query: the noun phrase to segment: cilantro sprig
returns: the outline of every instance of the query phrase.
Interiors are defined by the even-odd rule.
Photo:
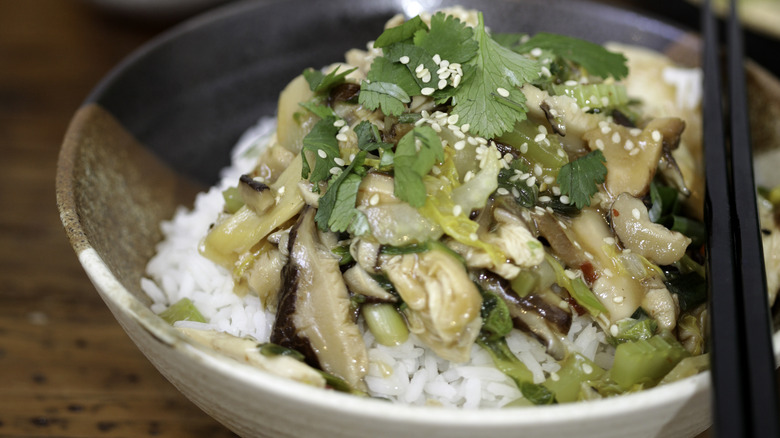
[[[598,185],[604,182],[607,174],[607,169],[604,163],[606,160],[603,154],[600,150],[594,150],[586,155],[568,163],[561,168],[557,177],[557,181],[563,195],[569,196],[570,202],[580,209],[590,205],[591,198],[598,190]]]
[[[527,53],[536,48],[552,51],[555,55],[579,65],[591,75],[603,78],[612,77],[617,80],[624,78],[628,73],[627,61],[624,55],[610,51],[600,45],[588,41],[559,34],[540,32],[515,48],[518,53]]]
[[[402,137],[397,146],[394,157],[394,194],[414,207],[420,207],[424,205],[426,200],[426,189],[422,178],[428,174],[435,164],[444,160],[444,153],[441,141],[437,134],[431,127],[421,126],[413,129]]]

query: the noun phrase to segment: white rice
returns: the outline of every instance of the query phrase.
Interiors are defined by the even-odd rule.
[[[223,207],[222,190],[235,184],[241,174],[250,172],[254,168],[257,158],[270,137],[275,126],[274,119],[264,119],[245,133],[233,151],[231,167],[222,170],[220,182],[208,191],[198,195],[192,210],[180,207],[172,219],[161,224],[164,239],[157,247],[157,252],[147,265],[147,277],[141,281],[141,287],[153,302],[151,309],[158,313],[185,296],[189,297],[209,323],[177,322],[175,326],[221,331],[237,336],[254,338],[261,342],[269,341],[274,315],[264,310],[260,299],[254,295],[238,296],[233,291],[233,282],[229,272],[199,254],[198,245]],[[497,408],[522,397],[514,382],[495,367],[489,354],[475,344],[469,363],[455,364],[441,359],[412,335],[406,343],[392,348],[377,344],[372,334],[364,329],[365,342],[368,349],[369,367],[365,380],[371,395],[411,405],[432,405],[463,408]],[[602,366],[611,365],[611,355],[603,333],[589,317],[575,317],[568,338],[569,348],[582,354]],[[559,364],[546,353],[543,345],[528,334],[515,330],[507,338],[507,345],[533,373],[535,383],[541,383],[552,373],[560,369]]]

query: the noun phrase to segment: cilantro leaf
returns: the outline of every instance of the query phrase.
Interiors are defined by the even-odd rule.
[[[335,188],[331,187],[328,191],[334,188],[335,194],[332,211],[327,221],[327,224],[330,230],[336,232],[343,232],[347,230],[352,222],[357,211],[355,208],[359,186],[362,180],[361,176],[355,173],[349,172],[345,176]]]
[[[532,208],[537,202],[539,194],[539,190],[537,185],[528,186],[525,179],[520,179],[517,173],[526,173],[530,171],[528,165],[522,160],[516,159],[511,162],[508,169],[502,169],[499,173],[497,181],[499,188],[503,188],[509,191],[515,199],[518,204],[527,208]]]
[[[367,75],[367,79],[371,82],[383,82],[394,83],[404,91],[408,96],[420,95],[420,87],[412,73],[407,67],[399,62],[394,62],[386,56],[375,58]]]
[[[570,202],[580,209],[585,206],[589,206],[592,195],[598,191],[598,184],[604,183],[607,172],[607,167],[603,164],[606,160],[603,154],[600,150],[594,150],[586,155],[564,165],[559,172],[557,179],[562,194],[569,196]]]
[[[322,93],[326,92],[331,88],[344,82],[346,76],[357,69],[357,67],[352,68],[339,73],[341,66],[338,67],[326,75],[319,70],[317,70],[310,68],[304,70],[303,75],[309,84],[311,91],[318,93]]]
[[[305,153],[302,156],[302,177],[308,179],[317,186],[318,183],[327,179],[330,175],[329,171],[335,158],[339,157],[340,153],[336,136],[339,130],[334,124],[336,118],[331,116],[320,120],[315,124],[310,132],[303,138],[303,150],[312,152],[315,158],[315,165],[313,171],[311,168]]]
[[[430,32],[418,31],[414,36],[414,44],[425,49],[429,54],[438,54],[442,60],[446,60],[452,63],[465,63],[475,56],[479,47],[478,43],[473,38],[473,29],[452,15],[447,15],[442,12],[438,12],[431,17]]]
[[[322,104],[315,101],[316,100],[310,100],[312,101],[300,102],[299,105],[315,115],[323,119],[329,117],[337,117],[336,113],[335,113],[331,107]]]
[[[479,45],[479,51],[471,62],[476,67],[471,77],[465,78],[461,85],[452,91],[453,113],[459,115],[460,122],[470,124],[472,133],[488,138],[492,138],[513,129],[515,123],[525,119],[525,96],[519,89],[522,85],[538,78],[540,73],[540,67],[538,63],[499,44],[488,35],[485,29],[482,14],[479,14],[479,25],[476,29],[475,38]]]
[[[359,150],[370,152],[380,149],[390,149],[393,145],[388,143],[382,142],[381,135],[377,126],[365,119],[355,126],[354,131],[356,133],[358,141],[358,146]]]
[[[619,53],[611,52],[602,46],[588,41],[562,35],[542,32],[535,35],[527,41],[519,46],[515,50],[521,53],[525,53],[537,48],[551,51],[560,57],[575,63],[584,68],[589,74],[603,78],[612,77],[618,80],[624,78],[628,73],[625,56]]]
[[[352,211],[355,210],[355,202],[357,194],[357,188],[362,177],[355,172],[359,169],[361,169],[366,156],[366,151],[360,151],[349,165],[341,172],[336,175],[332,176],[325,194],[320,197],[318,204],[318,209],[314,219],[322,231],[330,230],[337,231],[333,226],[339,227],[339,231],[344,231],[351,221],[349,218],[353,217]],[[349,181],[344,189],[342,187],[345,181]],[[355,176],[358,180],[357,187],[355,184]],[[344,229],[340,229],[343,225]]]
[[[416,82],[417,86],[421,89],[427,87],[431,87],[435,88],[439,80],[439,76],[437,72],[439,68],[433,59],[433,55],[422,47],[409,43],[397,43],[383,50],[386,58],[394,62],[400,62],[400,59],[405,56],[409,58],[409,62],[404,66],[407,70],[411,79]],[[421,64],[431,75],[429,82],[424,82],[422,77],[417,77],[416,70]],[[415,93],[417,96],[421,93]]]
[[[417,16],[406,21],[401,25],[387,29],[375,40],[373,46],[376,48],[382,48],[390,46],[392,44],[405,41],[411,39],[418,30],[427,30],[427,25],[422,20],[420,16]]]
[[[404,104],[411,101],[410,96],[400,87],[394,83],[390,82],[373,82],[363,81],[359,95],[359,103],[371,110],[381,109],[384,114],[397,116],[404,112],[405,107]]]
[[[444,159],[443,147],[437,133],[429,126],[421,126],[412,129],[399,140],[394,156],[394,194],[414,207],[420,207],[424,205],[426,200],[426,189],[422,178],[426,175],[436,163]]]

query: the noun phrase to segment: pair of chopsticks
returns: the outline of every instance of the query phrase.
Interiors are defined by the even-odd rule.
[[[742,36],[735,0],[731,0],[731,12],[727,20],[728,99],[724,105],[721,80],[720,43],[717,21],[712,13],[710,0],[705,0],[702,7],[704,90],[703,113],[706,175],[705,219],[708,225],[708,277],[710,300],[713,398],[713,429],[718,438],[771,438],[780,437],[777,385],[775,379],[775,363],[771,340],[771,326],[752,165]],[[724,107],[729,108],[729,119],[724,118]]]

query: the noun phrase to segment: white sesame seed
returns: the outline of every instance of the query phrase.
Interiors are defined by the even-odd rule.
[[[340,166],[344,166],[346,163],[346,161],[339,157],[335,157],[337,158],[334,158],[334,162],[338,165]]]
[[[534,141],[537,143],[539,143],[546,139],[546,135],[541,133],[539,134],[538,134],[534,137]]]
[[[593,260],[594,258],[594,257],[590,252],[586,251],[584,251],[584,254],[588,259]]]
[[[478,240],[478,236],[477,233],[472,233],[469,235],[469,239],[473,241],[477,241]]]
[[[461,81],[462,77],[462,75],[458,74],[452,76],[452,87],[457,88],[459,85]]]
[[[570,200],[568,196],[566,195],[561,195],[559,199],[562,204],[567,205],[569,204]]]
[[[551,72],[548,67],[544,66],[542,66],[541,69],[542,74],[547,77],[551,77],[552,76]]]
[[[507,97],[509,97],[509,91],[502,87],[498,87],[497,90],[496,90],[499,95],[506,98]]]
[[[369,200],[369,204],[372,206],[374,206],[378,204],[380,199],[379,194],[376,194],[376,193],[372,195]]]
[[[634,148],[636,149],[632,149],[629,153],[630,156],[634,156],[638,154],[640,151],[640,149]]]
[[[449,68],[451,62],[445,59],[442,59],[439,63],[438,65],[442,68],[446,69]]]
[[[605,124],[600,127],[601,134],[607,134],[611,132],[611,128],[609,125]]]
[[[419,64],[416,68],[414,72],[418,74],[421,73],[425,68],[424,64]]]
[[[509,191],[505,188],[501,187],[496,190],[496,192],[497,194],[502,195],[508,195],[509,193]]]
[[[533,48],[530,52],[531,55],[537,58],[541,56],[543,52],[542,53],[542,49],[537,47],[538,48]]]
[[[467,182],[473,179],[474,175],[473,171],[467,171],[465,175],[464,176],[464,182]]]
[[[338,127],[340,128],[344,126],[346,122],[342,119],[337,119],[333,124],[334,127]]]
[[[544,195],[546,196],[543,196],[539,197],[539,201],[545,203],[547,203],[551,201],[551,197]]]
[[[617,304],[619,304],[623,302],[624,301],[624,297],[622,296],[616,296],[612,298],[612,301]]]
[[[575,272],[567,269],[567,270],[564,271],[566,277],[572,280],[576,279],[578,276],[579,275]]]
[[[526,180],[526,184],[529,188],[530,187],[534,185],[535,185],[536,181],[536,177],[532,177],[534,176],[530,177]]]
[[[634,218],[635,219],[639,220],[640,218],[640,213],[638,209],[637,208],[633,208],[631,212],[631,213]]]
[[[641,129],[637,128],[633,128],[629,130],[630,135],[631,135],[635,137],[641,134]]]
[[[434,54],[432,58],[433,60],[437,65],[441,63],[441,58],[439,54]]]
[[[611,325],[609,329],[612,336],[615,337],[619,334],[619,329],[617,325],[613,324],[614,325]]]
[[[662,136],[661,133],[657,130],[653,130],[651,134],[652,141],[659,142],[662,140]]]
[[[435,132],[440,133],[442,130],[441,126],[439,123],[433,122],[432,124],[431,122],[431,127]]]
[[[329,173],[335,175],[342,171],[342,168],[337,166],[335,166],[329,169]]]
[[[263,183],[265,182],[265,178],[261,176],[257,176],[253,178],[253,180],[258,182]]]
[[[518,189],[516,187],[512,187],[512,191],[511,189],[512,194],[515,198],[519,198],[520,197],[520,193]]]
[[[621,137],[619,133],[620,132],[614,132],[611,138],[611,139],[613,143],[618,143],[621,141]]]
[[[345,133],[349,130],[349,126],[341,126],[339,130],[339,133]]]
[[[422,88],[421,93],[422,95],[426,96],[430,96],[435,90],[434,88],[428,87],[424,87],[426,88]]]
[[[633,149],[634,149],[634,142],[629,139],[625,141],[624,146],[623,146],[625,150],[630,151]]]
[[[432,75],[426,70],[425,69],[425,73],[421,78],[421,79],[423,83],[428,83],[431,81],[432,77]]]
[[[606,244],[610,245],[614,245],[616,242],[614,238],[612,237],[606,237],[603,240]]]
[[[520,151],[522,154],[526,154],[528,151],[528,149],[529,147],[527,142],[524,142],[520,147]]]
[[[614,276],[613,272],[608,268],[604,268],[606,269],[603,269],[603,273],[606,277],[610,277]]]
[[[437,84],[439,89],[444,89],[447,85],[447,80],[445,79],[440,79]]]
[[[560,196],[560,187],[558,186],[552,186],[551,190],[555,196]]]
[[[349,139],[348,138],[345,134],[341,133],[340,133],[336,135],[336,138],[338,141],[345,142]]]
[[[578,84],[578,82],[574,80],[569,80],[565,82],[564,85],[569,86],[577,86]]]
[[[317,153],[319,157],[324,159],[327,158],[327,154],[324,150],[320,149],[318,149]]]
[[[551,373],[550,374],[550,379],[555,382],[559,381],[560,379],[559,375],[557,373],[553,372]]]
[[[356,156],[356,154],[352,153],[354,154],[350,154],[349,158],[349,162],[355,161],[354,160]]]
[[[462,150],[465,148],[466,142],[463,140],[458,140],[453,146],[454,149],[460,151],[458,150]]]
[[[283,195],[285,191],[285,186],[283,186],[277,189],[277,193],[280,195]]]
[[[535,176],[541,176],[543,171],[543,170],[539,164],[535,164],[534,167],[533,171]]]
[[[606,107],[609,106],[609,98],[606,96],[604,96],[600,99],[602,106]]]
[[[550,185],[554,183],[555,182],[555,178],[551,176],[547,175],[549,176],[545,176],[543,180],[544,183]]]
[[[597,149],[602,150],[605,148],[605,145],[602,139],[598,138],[597,140],[596,138],[595,144]]]
[[[475,146],[479,144],[479,143],[475,137],[468,137],[466,140],[470,145]]]
[[[459,115],[457,114],[452,114],[447,117],[447,123],[453,125],[454,125],[458,122],[459,118]]]
[[[462,206],[458,204],[455,204],[452,211],[453,216],[459,216],[462,212]]]
[[[562,149],[558,149],[557,151],[557,155],[562,158],[565,157],[565,153]]]
[[[589,364],[585,363],[582,365],[582,369],[585,374],[591,374],[593,371],[593,369]]]

